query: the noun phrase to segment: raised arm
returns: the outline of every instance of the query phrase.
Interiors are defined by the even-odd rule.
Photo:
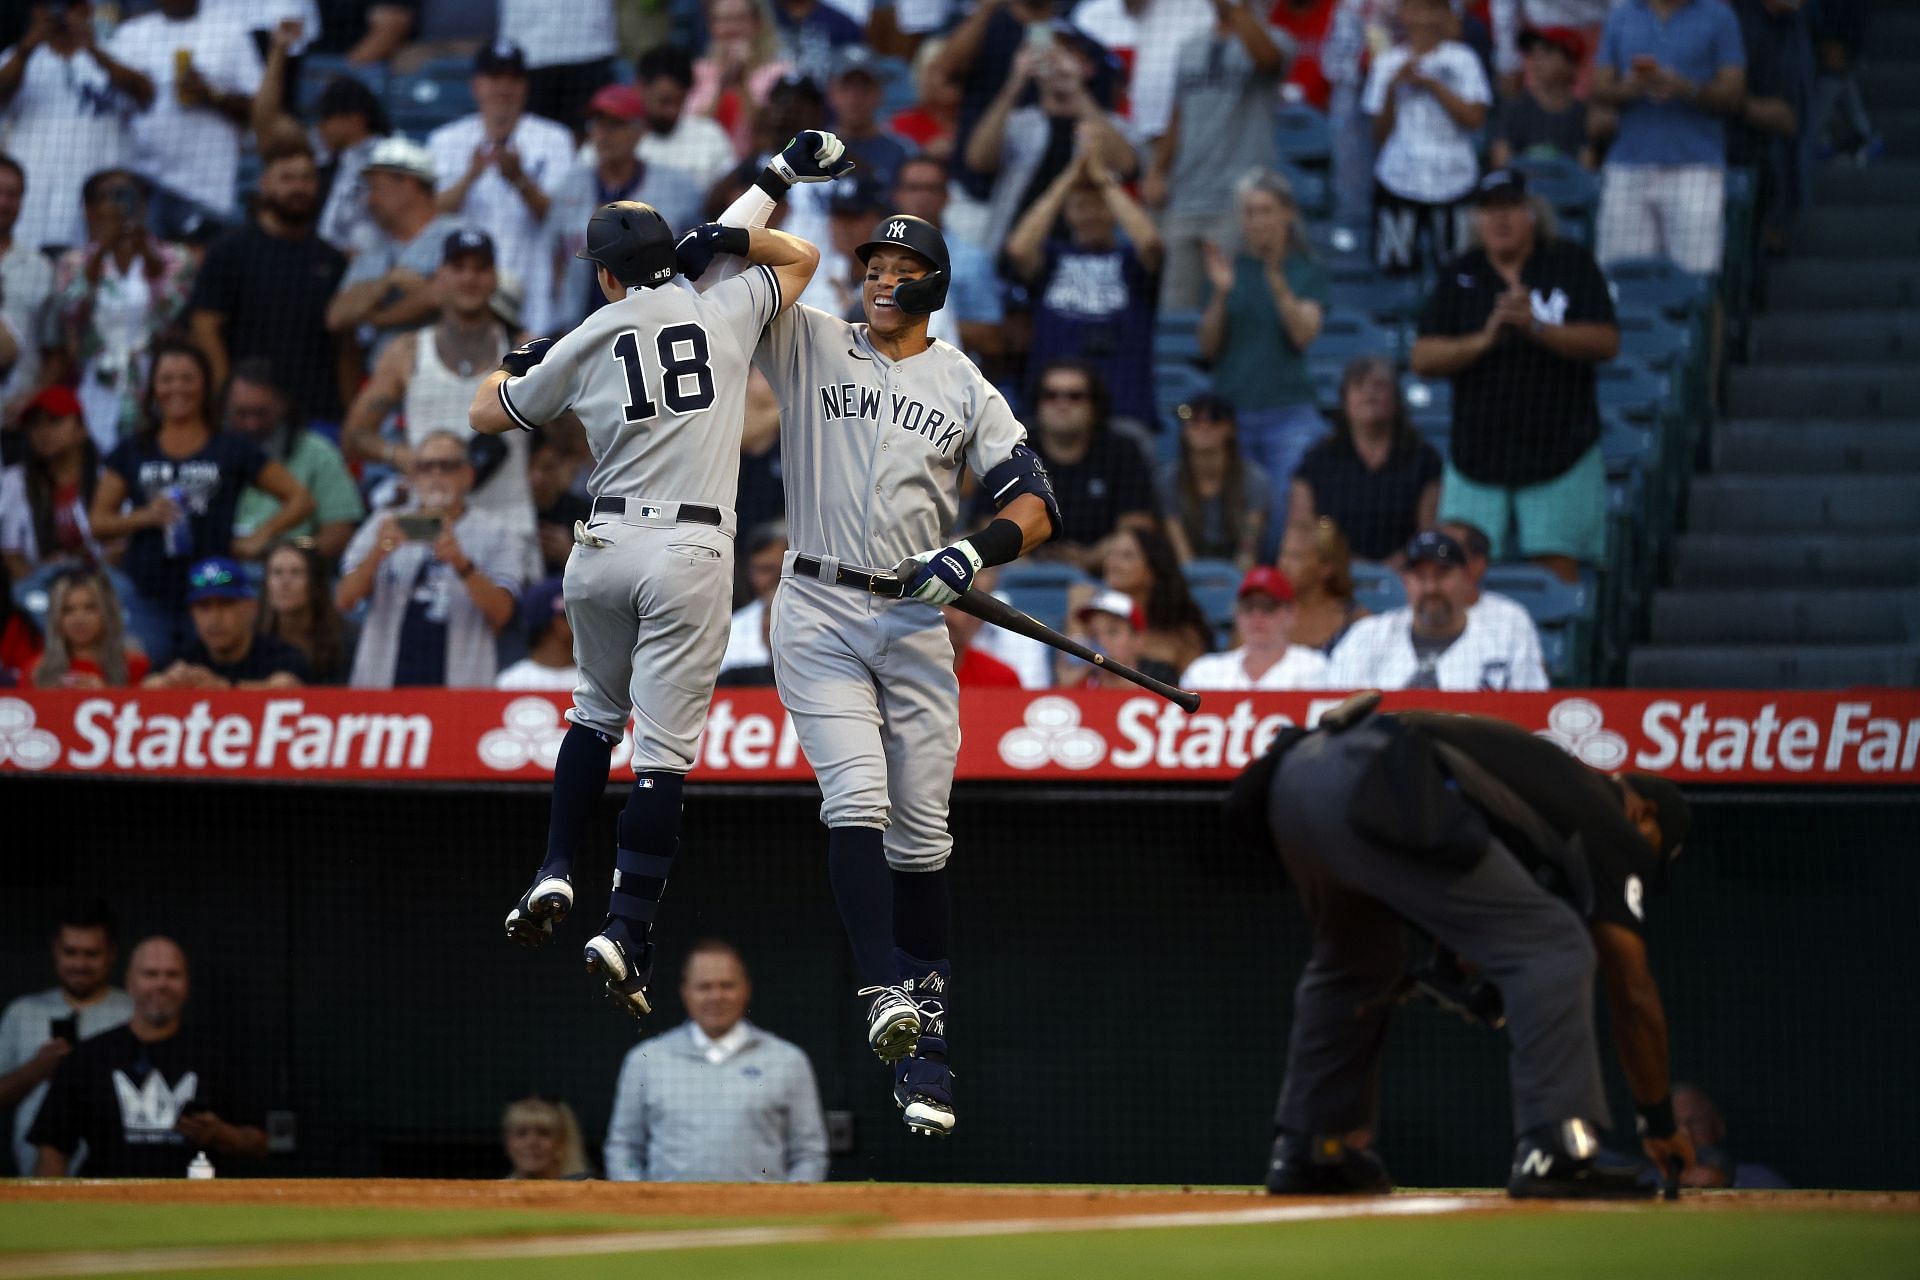
[[[1031,284],[1044,266],[1046,241],[1050,232],[1058,221],[1068,193],[1075,183],[1084,179],[1086,155],[1082,153],[1066,166],[1042,194],[1018,219],[1008,237],[1005,250],[1008,259],[1024,280]]]

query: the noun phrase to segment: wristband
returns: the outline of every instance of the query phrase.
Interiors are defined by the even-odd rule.
[[[787,194],[792,184],[791,180],[781,175],[769,164],[760,172],[753,184],[777,202]]]
[[[715,247],[722,253],[738,257],[745,257],[749,251],[751,238],[748,228],[722,225],[714,238]]]
[[[997,518],[984,529],[965,539],[980,558],[983,567],[992,567],[1010,562],[1018,558],[1024,546],[1024,535],[1019,525],[1009,519]]]
[[[1636,1126],[1639,1136],[1645,1139],[1666,1139],[1675,1135],[1677,1127],[1671,1093],[1654,1104],[1636,1105],[1637,1117]]]

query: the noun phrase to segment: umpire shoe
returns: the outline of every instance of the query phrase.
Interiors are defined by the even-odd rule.
[[[1562,1123],[1537,1127],[1522,1135],[1516,1147],[1507,1191],[1512,1198],[1589,1199],[1641,1199],[1651,1197],[1657,1189],[1642,1178],[1640,1167],[1602,1150],[1592,1125],[1575,1118]]]
[[[894,1098],[909,1132],[925,1137],[946,1137],[952,1134],[957,1124],[953,1093],[953,1074],[943,1057],[933,1058],[916,1055],[895,1063]],[[923,1034],[920,1043],[923,1048],[944,1055],[945,1045],[938,1037]]]
[[[1394,1188],[1386,1167],[1372,1151],[1351,1148],[1339,1135],[1306,1136],[1282,1130],[1275,1138],[1266,1179],[1268,1193],[1278,1195],[1388,1194]]]
[[[646,986],[651,977],[654,949],[651,942],[631,951],[626,943],[604,932],[587,941],[584,956],[589,973],[604,978],[606,992],[610,1000],[637,1019],[651,1012]]]
[[[506,917],[505,928],[509,940],[525,947],[534,948],[541,946],[551,939],[555,926],[564,921],[572,908],[574,897],[570,881],[564,877],[539,874]]]
[[[867,1032],[870,1046],[882,1062],[891,1065],[913,1054],[922,1030],[921,1014],[907,986],[902,985],[862,987],[857,994],[872,997],[867,1014]]]

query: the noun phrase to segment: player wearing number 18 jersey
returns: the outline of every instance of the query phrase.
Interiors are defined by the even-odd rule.
[[[648,1011],[652,924],[678,842],[683,777],[691,766],[728,635],[733,575],[734,502],[749,362],[763,331],[805,288],[819,259],[811,244],[776,231],[756,230],[745,248],[749,269],[702,294],[674,283],[673,234],[655,209],[637,202],[618,202],[595,213],[582,256],[595,261],[607,305],[558,341],[539,340],[513,352],[479,389],[469,414],[474,429],[491,434],[543,425],[571,408],[585,428],[593,459],[591,516],[577,525],[563,583],[580,679],[556,763],[548,849],[538,874],[506,919],[508,936],[528,946],[545,942],[573,905],[572,867],[591,807],[605,788],[612,751],[633,715],[635,784],[619,820],[614,886],[605,926],[586,946],[586,962],[618,1004],[637,1017]]]

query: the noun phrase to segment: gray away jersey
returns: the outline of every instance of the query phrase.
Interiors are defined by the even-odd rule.
[[[540,364],[501,385],[501,401],[514,421],[528,427],[543,425],[571,407],[584,425],[595,464],[587,485],[593,495],[704,503],[731,509],[736,499],[747,380],[754,348],[779,306],[779,286],[770,268],[754,267],[699,294],[677,281],[657,288],[630,290],[625,298],[601,308],[554,344]]]
[[[768,326],[754,360],[770,382],[781,405],[781,446],[790,546],[803,553],[832,555],[850,563],[889,569],[911,554],[942,546],[958,512],[958,469],[963,461],[978,479],[1007,459],[1027,435],[1000,394],[963,352],[937,340],[924,352],[897,363],[877,352],[868,340],[867,327],[797,304]]]

